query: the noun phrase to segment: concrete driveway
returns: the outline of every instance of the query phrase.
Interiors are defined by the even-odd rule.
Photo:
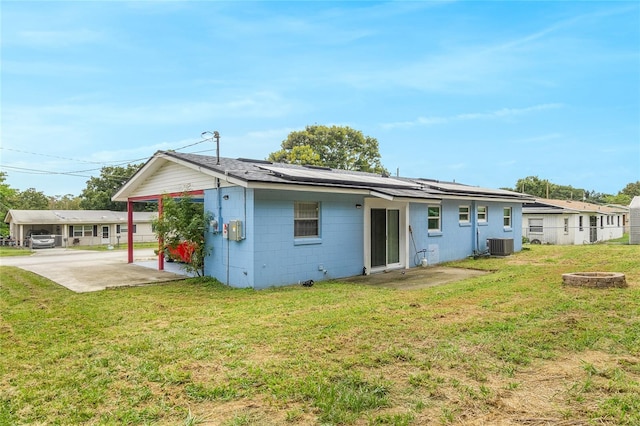
[[[49,279],[75,292],[87,292],[103,290],[109,288],[157,283],[185,279],[185,274],[177,264],[165,263],[165,271],[157,271],[157,258],[154,254],[152,249],[142,249],[134,251],[134,264],[127,264],[127,252],[122,250],[102,251],[94,251],[57,248],[35,250],[31,256],[0,257],[0,266],[13,266],[30,271]]]

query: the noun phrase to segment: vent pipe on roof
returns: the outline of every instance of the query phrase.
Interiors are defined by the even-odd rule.
[[[205,131],[201,133],[201,137],[205,139],[206,140],[215,139],[216,141],[216,151],[217,155],[216,160],[216,165],[220,165],[220,153],[219,142],[220,136],[218,131]]]

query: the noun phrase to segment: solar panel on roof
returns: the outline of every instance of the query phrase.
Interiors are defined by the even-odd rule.
[[[264,164],[272,164],[272,162],[267,160],[260,160],[244,158],[239,158],[236,160],[243,162],[249,163]]]
[[[419,188],[418,184],[381,176],[363,174],[339,172],[328,170],[287,168],[272,166],[260,166],[260,168],[271,171],[283,177],[293,180],[301,180],[331,182],[338,182],[346,184],[362,184],[374,186],[384,186],[414,188]]]
[[[509,194],[513,195],[514,192],[497,189],[492,189],[477,187],[461,184],[454,183],[436,182],[426,182],[427,184],[444,190],[465,192],[468,193],[483,194],[504,195]]]

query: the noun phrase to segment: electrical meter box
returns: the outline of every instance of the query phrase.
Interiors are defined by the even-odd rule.
[[[243,236],[242,221],[238,220],[232,220],[234,221],[229,221],[228,232],[228,239],[230,240],[237,241],[241,241]]]

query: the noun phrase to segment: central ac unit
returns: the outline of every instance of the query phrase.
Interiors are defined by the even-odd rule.
[[[493,238],[488,240],[488,245],[489,251],[491,255],[500,256],[507,256],[513,254],[514,250],[514,239],[503,239]]]

